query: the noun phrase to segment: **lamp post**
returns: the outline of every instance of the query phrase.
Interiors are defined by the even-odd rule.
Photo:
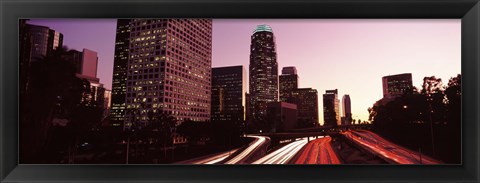
[[[433,114],[432,104],[431,104],[433,100],[432,96],[430,94],[429,96],[428,101],[429,106],[429,110],[430,126],[431,139],[432,145],[432,152],[434,157],[436,156],[435,154],[434,137],[433,125],[432,112]]]

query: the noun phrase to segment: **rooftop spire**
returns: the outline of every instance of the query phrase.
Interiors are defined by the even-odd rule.
[[[265,31],[269,32],[273,32],[271,27],[269,25],[263,24],[261,25],[257,25],[257,26],[254,31],[253,33]]]

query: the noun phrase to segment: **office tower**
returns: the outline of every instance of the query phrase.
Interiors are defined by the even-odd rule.
[[[51,53],[53,51],[59,49],[57,48],[62,48],[63,44],[63,34],[57,31],[50,29],[49,28],[49,33],[48,40],[47,44],[49,45],[47,48],[47,53]]]
[[[350,96],[347,94],[342,97],[342,106],[343,112],[342,121],[342,125],[350,125],[352,121],[351,104]]]
[[[267,118],[268,118],[266,126],[265,125],[262,129],[261,127],[262,132],[282,132],[287,131],[293,129],[297,127],[297,106],[294,104],[283,102],[271,102],[267,104]]]
[[[270,26],[266,25],[258,25],[251,36],[250,56],[249,73],[249,93],[251,96],[251,106],[249,112],[249,118],[252,122],[265,120],[267,103],[278,101],[278,67],[276,50],[275,39],[273,32]]]
[[[383,95],[384,98],[391,98],[399,96],[407,92],[408,92],[412,91],[413,87],[412,82],[412,74],[410,73],[403,73],[405,74],[391,75],[382,77]]]
[[[61,57],[68,62],[70,62],[75,66],[76,72],[76,77],[83,79],[89,82],[90,86],[90,91],[83,93],[82,99],[81,101],[82,105],[93,107],[96,107],[103,110],[105,97],[105,92],[106,90],[103,85],[97,77],[97,72],[98,58],[96,52],[88,49],[83,49],[82,52],[75,50],[69,50],[66,54]]]
[[[244,113],[245,99],[244,94],[246,91],[246,72],[243,66],[232,66],[228,67],[222,67],[212,68],[212,80],[211,115],[212,121],[222,121],[237,122],[243,124],[244,118]]]
[[[338,90],[336,89],[334,90],[326,90],[326,92],[323,96],[323,100],[324,120],[324,126],[335,126],[339,125],[340,121],[339,102],[339,100],[337,96],[338,94]]]
[[[291,66],[289,67],[284,67],[282,70],[282,75],[279,76],[279,89],[280,101],[292,103],[293,102],[291,98],[292,96],[292,92],[298,88],[298,77],[297,72],[295,67]]]
[[[318,112],[318,93],[316,89],[308,88],[300,88],[292,91],[292,103],[296,104],[297,105],[298,117],[298,128],[301,128],[314,127],[319,125]]]
[[[90,80],[98,80],[97,75],[98,59],[97,52],[87,49],[83,49],[82,52],[75,50],[70,50],[62,57],[65,59],[70,62],[74,65],[76,69],[76,73],[80,75],[83,75],[83,77],[88,77],[92,79]]]
[[[112,126],[120,126],[124,124],[125,118],[125,109],[126,97],[127,85],[126,87],[129,54],[130,38],[130,25],[131,19],[117,19],[116,35],[115,46],[114,61],[113,76],[112,82],[111,105],[111,112],[110,110],[111,118],[111,122]]]
[[[251,121],[250,118],[251,116],[249,115],[251,110],[251,105],[252,107],[251,102],[252,104],[251,95],[249,93],[245,93],[245,119],[247,127],[248,127],[249,124],[247,123]]]
[[[202,121],[210,121],[211,83],[212,31],[212,20],[208,19],[133,19],[130,24],[130,42],[128,58],[125,128],[130,128],[132,124],[139,125],[147,125],[150,115],[161,112],[171,115],[181,122],[185,120]]]
[[[24,103],[27,87],[27,81],[28,83],[30,56],[31,52],[32,42],[31,35],[29,30],[29,26],[26,19],[19,19],[19,94],[20,92],[19,100],[21,100],[22,101],[18,104],[23,108],[25,101]]]
[[[111,107],[111,90],[107,90],[107,88],[104,93],[104,104],[103,115],[103,119],[107,118],[108,116],[109,118]]]
[[[63,45],[63,35],[60,33],[45,26],[27,24],[27,29],[28,29],[31,41],[30,56],[30,62],[34,60],[41,59],[41,58],[46,56],[52,52],[52,51],[62,47]]]
[[[98,59],[97,52],[87,49],[83,49],[82,56],[82,65],[81,74],[87,76],[95,78],[97,77],[97,75]]]
[[[76,76],[81,79],[83,79],[87,80],[90,84],[90,91],[88,92],[83,93],[83,96],[81,102],[83,105],[91,107],[95,107],[103,110],[105,103],[104,104],[105,97],[105,93],[106,89],[105,89],[103,84],[99,82],[99,78],[94,78],[89,76],[77,74]]]

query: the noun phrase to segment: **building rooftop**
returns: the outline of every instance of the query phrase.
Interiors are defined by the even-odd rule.
[[[282,74],[286,74],[293,75],[297,74],[297,72],[296,67],[292,66],[287,66],[289,67],[283,67],[282,70]]]
[[[266,31],[267,32],[273,32],[272,28],[268,25],[264,24],[262,25],[257,25],[257,26],[253,32],[254,33]]]

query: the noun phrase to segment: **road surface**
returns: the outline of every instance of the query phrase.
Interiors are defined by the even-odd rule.
[[[303,146],[308,142],[307,138],[302,138],[302,139],[292,142],[277,150],[271,153],[270,153],[254,162],[251,164],[284,164],[288,163]]]
[[[320,138],[309,142],[302,151],[298,152],[301,153],[296,157],[299,157],[295,159],[290,163],[297,164],[339,164],[341,163],[331,145],[331,142],[332,138],[327,136],[327,137]]]
[[[364,130],[358,130],[356,131],[348,131],[341,133],[354,142],[376,153],[381,156],[394,162],[400,164],[438,164],[442,162],[426,156],[415,151],[410,150],[386,140],[378,135],[372,132]]]
[[[262,150],[261,147],[265,145],[265,144],[269,142],[270,138],[262,136],[260,136],[248,135],[247,137],[255,138],[255,140],[249,144],[247,148],[246,148],[241,152],[236,155],[224,163],[225,164],[244,164],[249,162],[245,162],[249,159],[249,157],[259,152],[256,151],[260,151]]]

